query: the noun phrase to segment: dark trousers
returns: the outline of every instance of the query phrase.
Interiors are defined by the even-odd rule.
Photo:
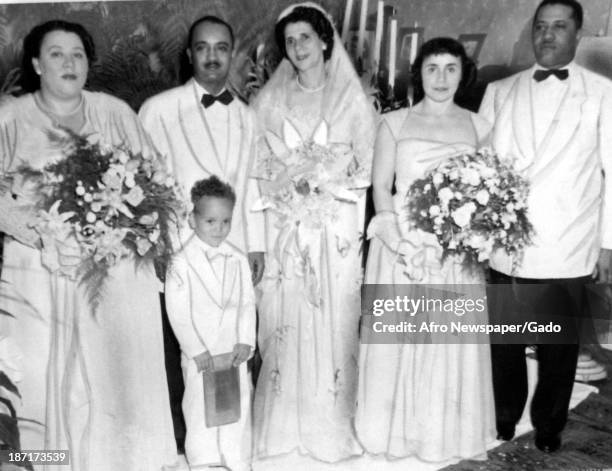
[[[565,324],[564,329],[575,329],[576,335],[567,337],[563,344],[537,343],[538,379],[531,406],[531,420],[538,434],[542,436],[553,436],[560,433],[566,424],[570,399],[575,377],[579,346],[578,334],[586,305],[585,284],[591,281],[590,277],[548,280],[516,278],[490,269],[489,280],[497,296],[488,296],[490,319],[506,320],[518,312],[519,319],[525,311],[542,317],[531,320],[545,322],[553,316]],[[494,395],[498,433],[503,433],[513,429],[520,418],[526,403],[528,391],[525,349],[527,343],[491,343]],[[495,284],[513,285],[515,295],[508,296],[512,289],[503,290],[506,296],[495,290]],[[529,292],[527,296],[515,294]],[[541,286],[540,293],[536,285]],[[506,299],[500,300],[501,295]]]
[[[184,392],[184,385],[181,366],[181,352],[179,343],[175,336],[168,318],[165,306],[165,299],[163,293],[160,293],[160,299],[162,315],[162,325],[164,344],[165,363],[169,394],[171,412],[177,449],[180,453],[184,453],[184,444],[186,432],[186,428],[182,410],[182,400]]]

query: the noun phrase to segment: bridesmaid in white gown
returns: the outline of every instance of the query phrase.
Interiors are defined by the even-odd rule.
[[[14,237],[5,236],[1,280],[16,293],[17,300],[0,296],[0,308],[16,315],[14,319],[0,316],[0,332],[10,337],[21,350],[23,361],[23,379],[19,384],[21,398],[17,415],[37,422],[20,421],[21,445],[23,449],[70,450],[70,466],[36,465],[36,470],[57,469],[87,471],[127,470],[132,471],[157,471],[178,462],[172,426],[165,370],[158,281],[151,263],[138,263],[132,258],[123,259],[110,268],[101,302],[94,313],[82,287],[77,281],[50,271],[44,263],[41,249],[23,244],[24,233],[11,233]],[[65,136],[65,129],[109,144],[127,146],[134,152],[153,156],[152,147],[134,112],[123,102],[107,94],[90,92],[83,89],[91,62],[96,58],[92,37],[81,25],[60,20],[52,20],[34,27],[24,40],[24,75],[29,93],[0,106],[0,167],[9,173],[25,165],[37,170],[64,157],[63,149],[50,136]],[[15,204],[28,205],[36,201],[27,186],[17,184],[11,189]],[[71,258],[62,253],[59,258],[62,263],[70,262]]]
[[[411,183],[448,158],[462,152],[473,151],[488,133],[490,127],[477,115],[456,105],[454,99],[457,90],[468,82],[474,70],[461,44],[451,38],[435,38],[424,44],[414,65],[417,72],[415,92],[424,96],[413,108],[399,110],[385,115],[377,136],[373,169],[373,192],[376,215],[368,229],[368,236],[373,237],[367,262],[365,282],[369,284],[483,284],[483,274],[463,270],[459,262],[450,258],[442,262],[435,235],[407,228],[407,221],[398,215],[405,203],[405,196]],[[356,426],[358,436],[366,451],[373,454],[383,454],[389,459],[414,456],[426,461],[441,461],[453,458],[467,458],[485,454],[486,446],[494,437],[494,408],[492,392],[489,345],[483,344],[361,344],[360,369]],[[398,248],[411,265],[415,254],[425,248],[435,248],[426,251],[428,260],[423,261],[422,277],[415,277],[419,267],[398,263]],[[395,178],[397,193],[392,197],[391,189]]]
[[[334,462],[362,452],[353,430],[357,381],[358,329],[360,310],[360,236],[363,228],[364,190],[361,190],[359,203],[337,201],[336,218],[317,229],[302,221],[281,224],[273,214],[267,214],[266,234],[267,246],[266,272],[260,286],[258,342],[263,362],[256,389],[254,408],[254,450],[256,458],[264,458],[294,451],[328,462]],[[375,129],[373,108],[368,102],[357,76],[328,15],[317,4],[305,3],[291,6],[281,14],[276,27],[277,42],[286,56],[257,98],[255,108],[261,127],[260,156],[269,151],[266,136],[270,134],[287,139],[288,130],[305,142],[313,138],[316,130],[327,129],[327,142],[351,146],[354,153],[352,170],[369,183]]]

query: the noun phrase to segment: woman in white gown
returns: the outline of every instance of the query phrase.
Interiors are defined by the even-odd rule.
[[[330,463],[362,452],[353,431],[357,374],[358,326],[360,311],[360,234],[363,230],[364,190],[358,190],[358,202],[337,202],[337,212],[322,227],[314,228],[302,221],[282,224],[273,213],[267,211],[267,250],[266,271],[260,289],[258,342],[263,362],[256,389],[254,408],[254,450],[256,459],[296,451]],[[255,109],[261,126],[260,156],[270,152],[270,134],[281,140],[290,141],[290,135],[304,142],[322,137],[325,142],[350,146],[354,156],[350,165],[352,175],[359,174],[368,185],[375,128],[373,108],[368,102],[352,65],[327,14],[317,4],[305,3],[292,6],[282,13],[276,26],[277,42],[285,57],[256,100]]]
[[[367,231],[372,238],[364,281],[369,284],[438,284],[455,285],[484,283],[484,275],[463,269],[459,262],[450,258],[443,262],[435,235],[417,230],[409,230],[401,213],[410,184],[448,158],[459,153],[473,151],[488,133],[489,127],[481,118],[454,103],[455,92],[468,82],[474,68],[461,45],[452,38],[435,38],[424,44],[415,63],[415,95],[425,95],[413,108],[399,110],[385,115],[376,139],[373,172],[373,192],[376,214]],[[453,458],[465,458],[484,454],[488,443],[494,436],[494,413],[489,344],[413,343],[398,344],[361,344],[358,402],[356,421],[357,434],[366,451],[373,454],[383,454],[390,459],[413,455],[425,461],[441,461]],[[392,196],[394,178],[397,192]]]
[[[158,287],[159,283],[151,266],[127,258],[110,269],[103,297],[97,311],[93,312],[80,285],[68,277],[52,273],[43,265],[35,234],[18,232],[5,237],[1,279],[9,284],[22,302],[3,297],[0,301],[2,308],[16,316],[13,320],[2,316],[1,332],[11,336],[22,351],[23,379],[18,385],[22,398],[18,415],[41,423],[20,422],[21,448],[44,450],[70,449],[70,467],[59,466],[63,469],[98,471],[118,470],[154,471],[177,462],[165,372]],[[62,148],[49,137],[53,134],[65,136],[64,128],[115,145],[124,144],[135,152],[152,152],[148,140],[134,112],[123,102],[108,95],[83,90],[90,62],[96,58],[92,37],[81,25],[55,20],[35,27],[24,40],[24,70],[30,92],[5,104],[0,108],[0,161],[4,172],[11,172],[25,164],[37,170],[63,157]],[[15,186],[12,190],[16,204],[28,203],[27,187]]]

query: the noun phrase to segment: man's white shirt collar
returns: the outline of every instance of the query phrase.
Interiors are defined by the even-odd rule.
[[[217,94],[213,94],[211,93],[204,87],[194,78],[194,83],[197,91],[200,98],[205,94],[209,95],[218,96],[224,92],[227,88],[228,87],[223,87]]]

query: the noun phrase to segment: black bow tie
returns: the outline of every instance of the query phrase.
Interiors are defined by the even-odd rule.
[[[554,75],[558,79],[563,81],[567,79],[569,74],[567,69],[539,69],[534,72],[533,77],[538,83],[548,78],[549,76]]]
[[[204,93],[202,97],[201,102],[205,108],[209,107],[216,101],[217,101],[224,105],[228,105],[232,102],[234,98],[232,94],[228,90],[224,90],[221,94],[216,96]]]

